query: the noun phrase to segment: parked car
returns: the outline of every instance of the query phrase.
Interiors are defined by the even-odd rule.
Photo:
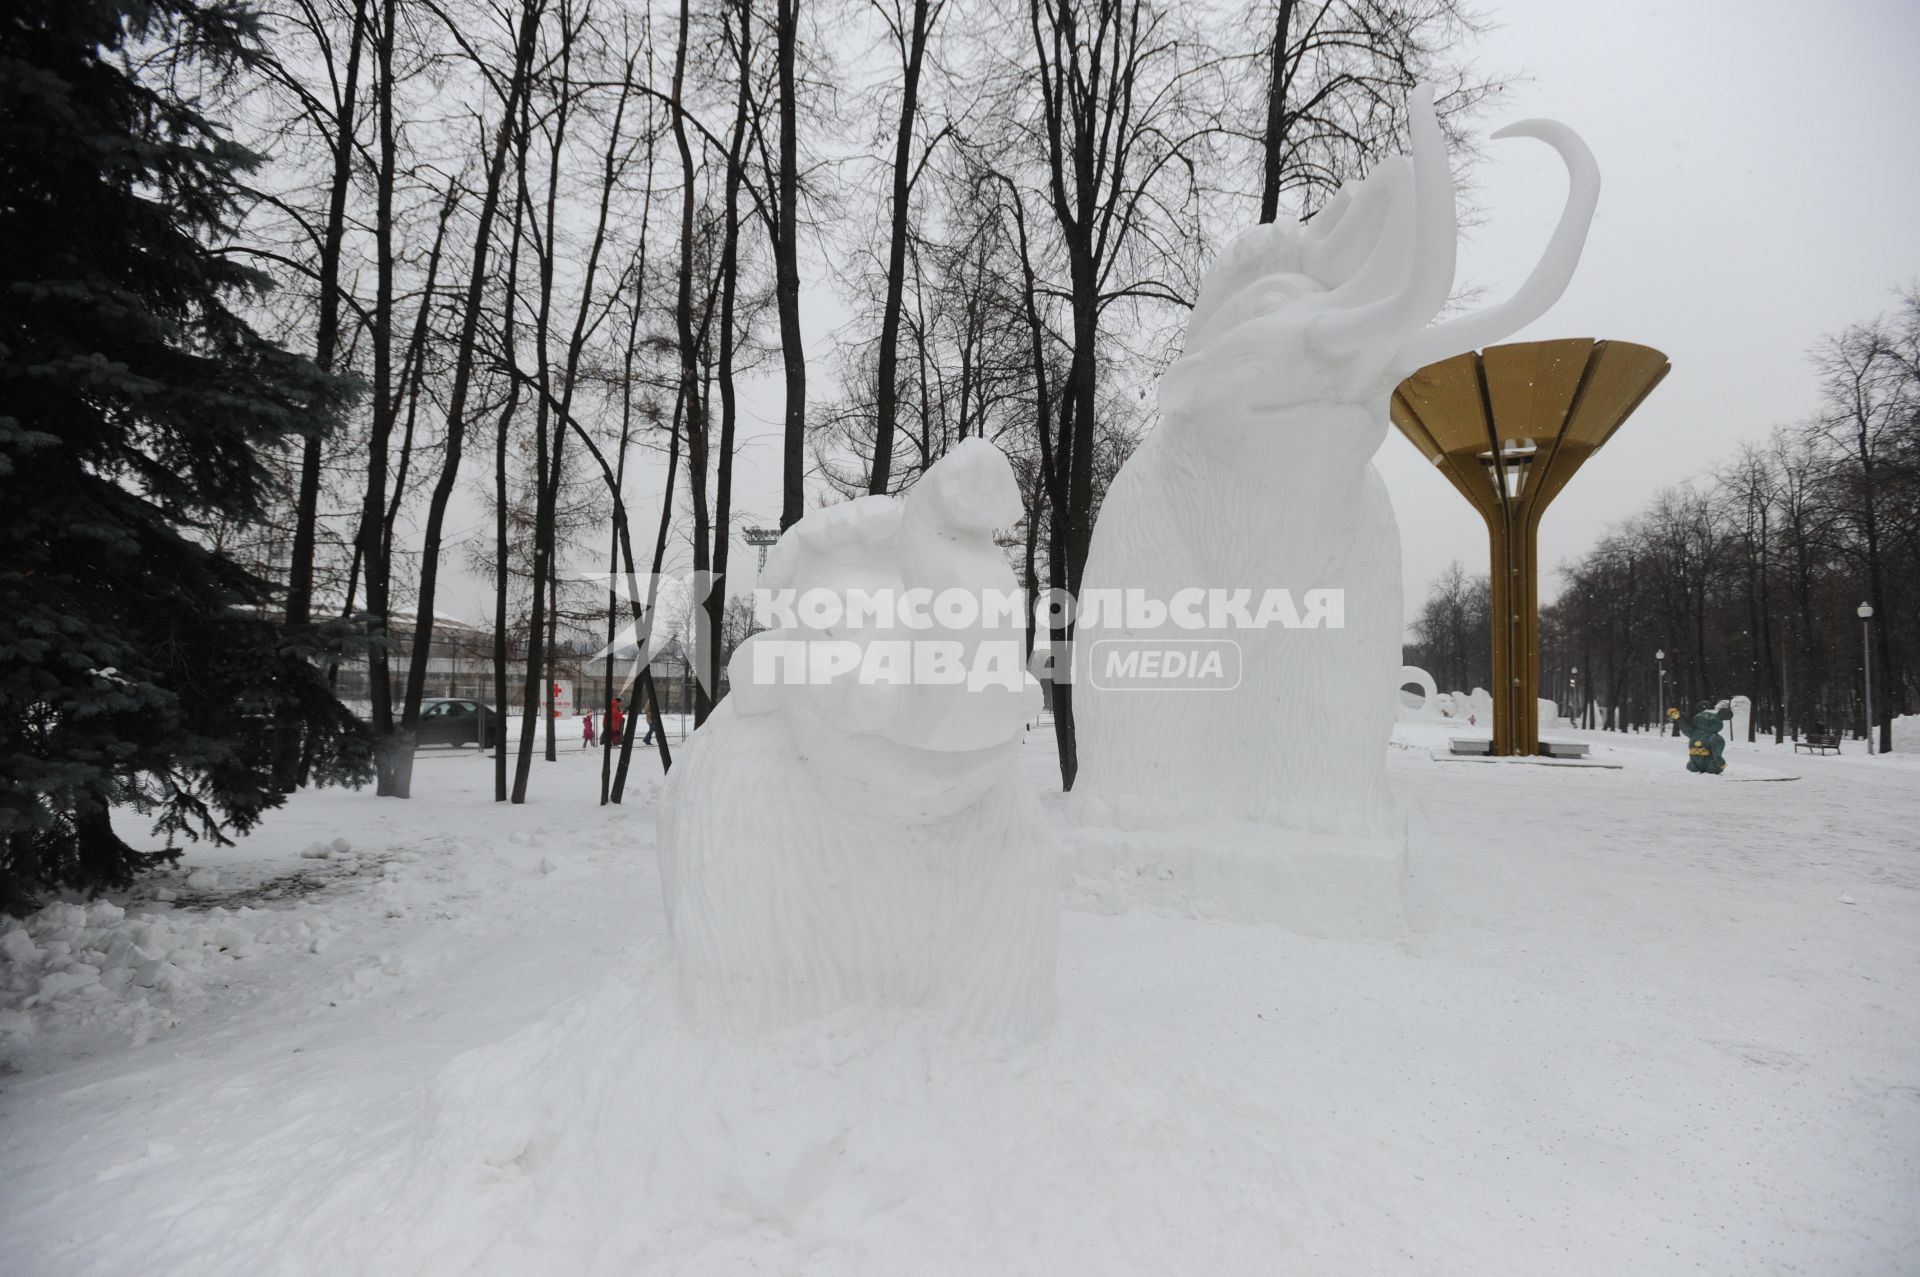
[[[472,744],[485,748],[492,745],[500,728],[500,716],[494,709],[474,700],[451,698],[423,698],[415,746],[442,745],[457,747]]]

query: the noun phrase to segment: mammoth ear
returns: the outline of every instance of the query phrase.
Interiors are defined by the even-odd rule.
[[[1197,302],[1188,318],[1186,347],[1190,351],[1198,346],[1206,330],[1229,303],[1253,286],[1276,275],[1300,272],[1301,236],[1295,228],[1278,222],[1253,226],[1237,235],[1216,258],[1204,276]]]

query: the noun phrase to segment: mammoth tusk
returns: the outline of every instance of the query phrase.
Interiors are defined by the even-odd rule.
[[[1433,108],[1434,87],[1422,83],[1410,96],[1410,124],[1414,178],[1414,239],[1411,270],[1405,287],[1392,296],[1318,316],[1307,330],[1309,344],[1323,354],[1335,356],[1383,337],[1393,345],[1428,321],[1444,304],[1453,284],[1457,233],[1453,191],[1445,145]]]
[[[1599,169],[1590,150],[1572,129],[1557,121],[1536,119],[1517,122],[1493,133],[1492,138],[1533,137],[1545,141],[1558,152],[1569,173],[1569,190],[1561,217],[1538,263],[1516,292],[1504,302],[1416,332],[1405,349],[1404,365],[1414,368],[1498,342],[1544,314],[1563,294],[1579,260],[1596,207],[1600,185]]]

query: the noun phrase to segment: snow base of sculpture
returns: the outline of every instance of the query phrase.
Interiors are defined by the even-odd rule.
[[[663,799],[660,833],[663,875],[682,1009],[691,1024],[706,1031],[751,1032],[784,1026],[858,1004],[924,1009],[961,1031],[1029,1039],[1043,1031],[1052,1018],[1058,907],[1055,846],[1037,801],[1019,777],[1010,773],[953,817],[916,825],[828,803],[779,717],[738,716],[725,701],[677,759]]]
[[[1358,836],[1243,825],[1184,832],[1143,832],[1084,827],[1068,830],[1065,851],[1066,904],[1080,911],[1112,914],[1138,907],[1179,916],[1234,922],[1272,924],[1304,936],[1343,940],[1397,940],[1406,934],[1407,835]]]

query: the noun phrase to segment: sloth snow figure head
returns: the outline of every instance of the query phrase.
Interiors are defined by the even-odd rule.
[[[1509,300],[1435,325],[1454,283],[1457,233],[1453,189],[1430,86],[1419,87],[1411,97],[1412,156],[1390,159],[1340,190],[1307,226],[1261,225],[1236,238],[1208,273],[1188,326],[1185,352],[1160,382],[1161,422],[1116,476],[1099,515],[1083,577],[1082,606],[1097,591],[1141,591],[1165,604],[1183,589],[1264,592],[1340,591],[1321,628],[1248,627],[1210,614],[1208,628],[1143,627],[1104,615],[1078,630],[1073,667],[1081,765],[1072,804],[1080,820],[1129,827],[1179,820],[1245,820],[1356,833],[1387,833],[1398,825],[1385,782],[1385,748],[1392,725],[1402,626],[1398,534],[1387,494],[1370,460],[1386,434],[1388,396],[1401,379],[1427,363],[1502,340],[1543,313],[1562,293],[1578,260],[1598,196],[1598,173],[1588,149],[1564,124],[1530,119],[1493,134],[1539,138],[1559,152],[1571,177],[1565,209],[1541,261]],[[1114,652],[1163,640],[1170,650],[1202,640],[1234,646],[1216,685],[1157,689],[1115,677]]]
[[[662,799],[659,838],[662,878],[684,1009],[701,1028],[754,1032],[853,1007],[882,1005],[929,1013],[964,1031],[1030,1037],[1045,1028],[1053,1008],[1057,904],[1052,827],[1012,764],[1040,693],[1023,668],[1021,618],[995,627],[933,604],[905,629],[852,612],[853,595],[1012,596],[1016,583],[992,534],[1019,521],[1022,503],[1007,460],[991,444],[972,438],[934,465],[904,498],[872,496],[814,511],[786,531],[768,559],[761,585],[796,592],[795,624],[749,638],[729,663],[731,690],[676,761]],[[949,668],[979,670],[988,644],[1010,645],[1009,679],[990,685],[932,677],[877,677],[882,644],[939,644],[950,652]],[[794,677],[771,653],[805,650],[808,659],[851,649],[862,656]],[[846,609],[808,607],[808,598],[843,601]]]
[[[987,625],[986,595],[1012,600],[1017,584],[993,532],[1016,525],[1023,514],[1019,490],[1003,453],[978,437],[957,443],[904,497],[866,497],[813,512],[786,533],[770,554],[759,584],[770,591],[791,591],[799,601],[793,628],[762,633],[729,664],[741,714],[779,713],[800,743],[819,786],[843,805],[925,819],[969,804],[1005,772],[1007,755],[1039,708],[1039,686],[1025,673],[1022,616],[1017,608]],[[755,658],[756,647],[803,643],[817,657],[834,645],[846,659],[858,648],[861,663],[823,678],[816,658],[805,681],[786,681],[769,661]],[[883,626],[860,617],[857,592],[903,601],[918,595],[917,616],[908,623],[890,611]],[[970,618],[938,604],[942,596],[978,603]],[[823,614],[803,602],[823,596],[843,603]],[[937,647],[947,649],[939,671],[927,667]],[[891,665],[875,658],[899,655]]]

